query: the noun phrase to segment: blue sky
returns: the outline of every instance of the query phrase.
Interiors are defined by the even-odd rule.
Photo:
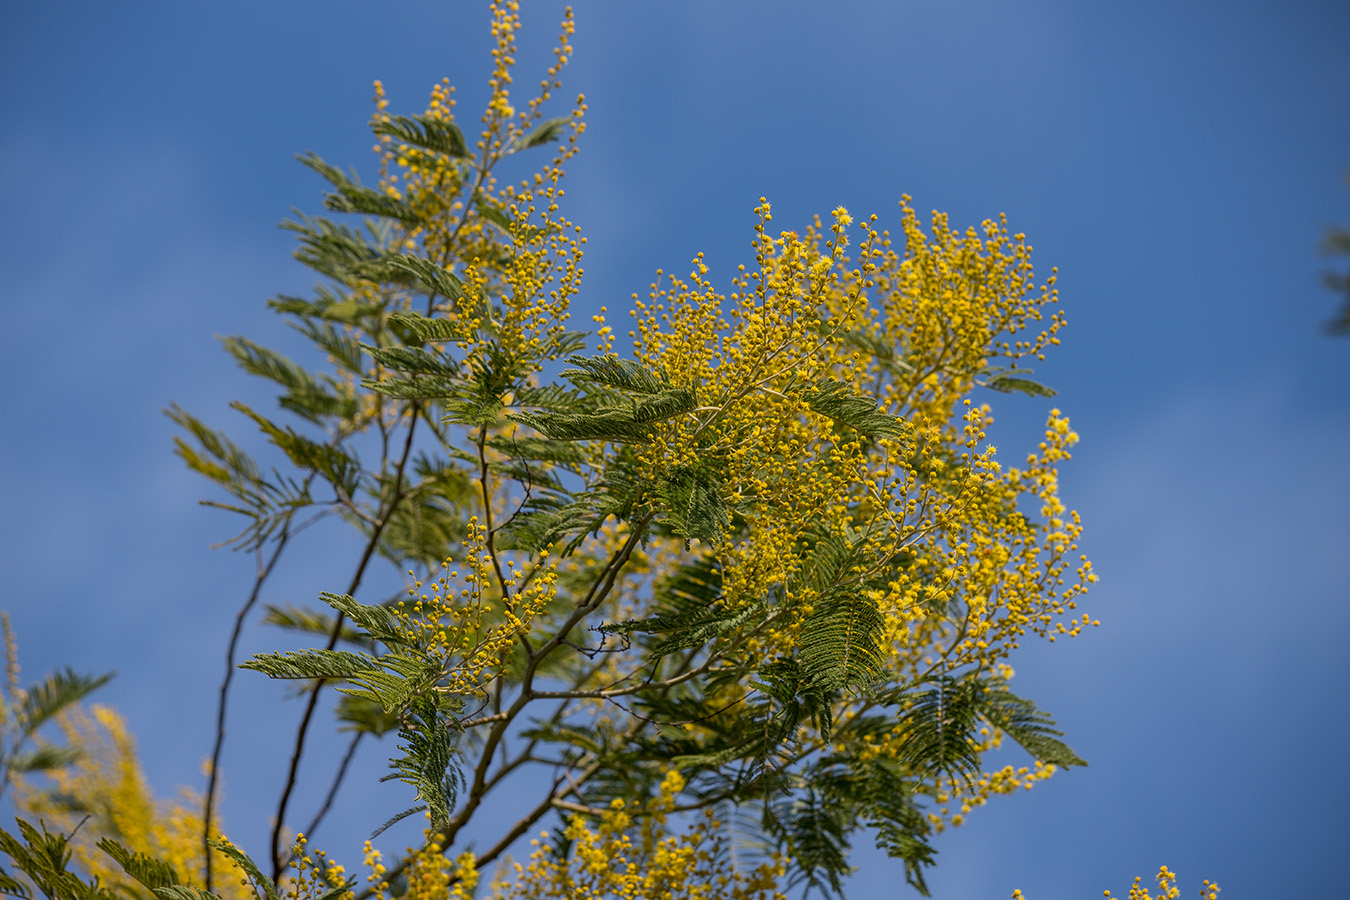
[[[1350,5],[1331,3],[906,2],[581,4],[566,92],[585,91],[591,108],[583,151],[568,171],[569,213],[589,235],[582,313],[644,289],[657,267],[680,271],[700,249],[724,281],[748,253],[753,205],[764,194],[784,229],[841,204],[894,227],[901,193],[965,226],[1002,212],[1031,238],[1041,269],[1058,266],[1069,323],[1062,348],[1039,369],[1083,439],[1065,473],[1064,496],[1086,521],[1085,545],[1102,577],[1089,606],[1103,626],[1074,641],[1028,648],[1017,664],[1019,689],[1055,714],[1090,766],[984,808],[940,840],[935,897],[1005,897],[1018,886],[1033,900],[1096,896],[1169,864],[1193,891],[1206,876],[1226,886],[1224,898],[1337,894],[1349,804],[1346,558],[1350,558],[1350,342],[1320,335],[1336,299],[1320,286],[1316,246],[1326,225],[1350,222],[1350,102]],[[201,782],[227,628],[252,576],[248,557],[207,549],[234,523],[194,504],[205,489],[173,459],[163,408],[173,401],[251,441],[228,401],[270,402],[218,349],[213,335],[241,333],[286,349],[297,344],[263,301],[312,285],[276,224],[294,208],[318,210],[320,181],[292,159],[305,149],[369,171],[370,81],[383,78],[396,112],[420,112],[432,82],[449,75],[466,113],[482,98],[488,62],[487,13],[480,3],[254,4],[9,4],[0,16],[0,66],[8,93],[0,140],[0,297],[9,341],[0,362],[7,422],[0,432],[4,593],[29,677],[62,665],[121,674],[99,697],[127,714],[157,789]],[[242,677],[226,754],[226,825],[239,842],[260,848],[297,712],[274,685]],[[267,600],[305,601],[345,580],[352,542],[338,530],[315,530],[278,574]],[[322,844],[351,858],[368,824],[400,808],[399,787],[372,784],[384,748],[372,747]],[[995,396],[996,438],[1008,454],[1033,443],[1050,401]],[[524,73],[543,68],[561,5],[528,2],[520,57]],[[895,895],[898,868],[862,851],[857,896]],[[257,650],[279,640],[253,629],[245,639]],[[321,760],[301,804],[321,789]]]

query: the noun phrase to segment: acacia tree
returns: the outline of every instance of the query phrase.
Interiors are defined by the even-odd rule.
[[[769,897],[802,885],[838,894],[860,831],[897,859],[922,893],[932,836],[988,800],[1081,764],[1047,714],[1011,691],[1009,659],[1022,639],[1073,636],[1092,621],[1077,607],[1094,574],[1078,547],[1080,520],[1058,499],[1058,466],[1077,439],[1059,410],[1050,410],[1043,442],[1006,468],[986,440],[994,392],[1054,393],[1028,377],[1063,328],[1053,273],[1037,281],[1026,241],[1000,218],[958,231],[936,212],[925,227],[904,198],[895,235],[842,209],[797,231],[776,231],[767,199],[753,211],[754,256],[720,289],[699,254],[687,279],[659,272],[644,299],[634,293],[625,349],[601,306],[590,334],[569,327],[586,239],[563,212],[563,168],[584,135],[584,97],[563,117],[544,117],[572,51],[570,10],[537,95],[520,105],[512,93],[518,4],[493,3],[490,100],[470,137],[460,127],[449,82],[434,86],[425,113],[394,116],[376,82],[377,179],[370,185],[310,152],[299,159],[329,182],[324,215],[294,219],[298,259],[324,279],[311,295],[269,301],[329,362],[313,369],[241,336],[223,342],[244,369],[278,384],[284,420],[235,403],[291,466],[267,471],[228,437],[176,406],[177,454],[223,493],[207,502],[244,518],[231,545],[256,555],[256,576],[230,638],[211,773],[200,818],[201,861],[168,862],[111,840],[99,845],[135,883],[165,900],[217,896],[228,863],[271,900],[290,866],[294,896],[470,896],[482,872],[527,834],[541,833],[526,864],[498,869],[499,896]],[[306,696],[262,866],[218,836],[216,782],[240,634],[278,561],[306,526],[337,515],[363,536],[363,548],[344,580],[315,585],[322,607],[265,606],[264,620],[314,637],[320,647],[251,656],[241,667],[302,684]],[[387,865],[367,846],[368,884],[359,890],[288,837],[288,827],[317,828],[361,739],[396,734],[394,776],[429,823],[423,847]],[[295,811],[290,794],[317,728],[318,699],[337,690],[337,724],[355,734],[320,810]],[[550,776],[502,834],[485,834],[478,813],[530,769]],[[362,582],[377,557],[409,573],[406,592],[389,598],[363,596]],[[988,771],[983,757],[1006,740],[1025,748],[1028,764]],[[56,861],[67,837],[30,835]]]

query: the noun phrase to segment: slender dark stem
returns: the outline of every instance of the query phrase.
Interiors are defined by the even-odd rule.
[[[274,881],[279,880],[286,864],[280,846],[286,811],[296,783],[305,741],[325,679],[318,679],[311,690],[298,730],[285,784],[278,805],[271,836],[271,856]],[[405,444],[395,472],[394,489],[387,508],[377,520],[346,592],[350,597],[355,594],[378,545],[380,537],[392,514],[405,495],[403,487],[403,474],[410,455],[418,417],[418,411],[414,403],[411,413]],[[340,638],[345,616],[339,611],[325,649],[332,650]]]
[[[220,764],[226,732],[227,700],[236,668],[235,659],[238,643],[246,618],[259,597],[264,583],[277,563],[292,533],[288,527],[282,530],[270,558],[264,565],[262,558],[262,546],[257,548],[258,566],[253,587],[247,600],[237,612],[226,654],[226,667],[219,691],[216,721],[216,732],[209,770],[208,785],[204,805],[202,832],[202,844],[204,864],[204,886],[207,893],[212,890],[212,866],[211,827],[219,778]]]

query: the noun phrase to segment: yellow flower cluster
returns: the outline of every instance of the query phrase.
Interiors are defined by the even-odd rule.
[[[463,297],[434,297],[428,308],[414,311],[464,326],[459,349],[468,352],[470,365],[491,346],[510,357],[544,361],[560,355],[551,341],[565,331],[570,301],[580,288],[584,239],[578,227],[559,213],[564,163],[578,152],[578,140],[584,132],[585,97],[579,95],[570,117],[548,128],[557,145],[547,163],[518,183],[499,185],[496,173],[500,163],[531,144],[537,128],[544,127],[542,106],[561,85],[560,73],[571,57],[574,26],[571,8],[566,10],[551,65],[541,80],[538,93],[519,110],[513,105],[510,92],[520,18],[518,1],[503,0],[491,3],[494,65],[478,139],[464,158],[405,144],[383,133],[374,148],[380,159],[380,190],[409,207],[415,222],[403,224],[392,242],[396,248],[439,264],[463,282]],[[447,80],[434,86],[424,117],[432,122],[456,123],[454,89]],[[391,121],[385,89],[380,81],[375,82],[375,125]],[[411,311],[412,295],[384,297],[395,310]],[[391,290],[371,284],[363,287],[372,303]],[[377,370],[376,381],[389,376]]]
[[[865,539],[877,560],[908,550],[915,575],[876,598],[886,615],[898,662],[932,644],[942,623],[924,611],[958,598],[969,606],[968,631],[947,654],[949,664],[1004,656],[1021,633],[1077,633],[1085,622],[1064,617],[1093,577],[1085,557],[1078,560],[1076,583],[1065,585],[1068,554],[1075,550],[1080,524],[1057,498],[1057,466],[1077,438],[1057,411],[1052,413],[1045,443],[1024,469],[1003,473],[984,437],[991,411],[962,399],[992,360],[1042,356],[1065,321],[1057,310],[1034,339],[1017,339],[1056,297],[1053,275],[1037,290],[1024,238],[1009,235],[1003,220],[958,235],[935,213],[932,236],[925,235],[905,200],[905,255],[892,249],[889,236],[866,222],[856,269],[844,254],[851,215],[837,208],[826,238],[818,226],[802,238],[792,231],[770,238],[771,210],[765,201],[756,210],[756,271],[739,270],[729,297],[716,292],[700,254],[688,282],[659,272],[646,301],[634,297],[634,352],[638,358],[699,396],[698,414],[659,423],[637,459],[652,480],[675,468],[703,465],[724,475],[728,498],[749,524],[744,538],[720,553],[728,596],[750,598],[774,584],[790,584],[801,565],[798,537],[808,526]],[[909,422],[911,438],[865,441],[809,409],[809,392],[823,379],[841,382],[860,396],[878,396],[884,410]],[[1019,510],[1019,499],[1028,493],[1040,499],[1042,519],[1034,521]]]
[[[31,821],[44,820],[50,829],[74,835],[71,845],[73,863],[86,875],[97,877],[106,885],[129,896],[153,900],[153,896],[96,845],[100,837],[110,837],[129,849],[167,862],[186,885],[202,885],[202,805],[200,797],[184,788],[173,801],[157,800],[142,771],[134,741],[120,715],[110,707],[94,704],[87,711],[75,706],[57,717],[66,743],[81,752],[73,765],[49,772],[50,785],[16,778],[15,812]],[[225,900],[253,900],[253,891],[242,881],[244,874],[230,857],[213,849],[212,869],[228,874],[215,880],[214,891]],[[213,828],[213,837],[221,838],[218,828]],[[93,820],[82,823],[87,813]]]
[[[1137,875],[1128,893],[1128,900],[1175,900],[1180,897],[1181,892],[1176,883],[1176,875],[1163,865],[1156,876],[1158,891],[1155,896],[1149,889],[1141,884],[1142,878]],[[1206,879],[1199,893],[1203,900],[1218,900],[1219,886]],[[1012,900],[1028,900],[1019,888],[1013,891],[1011,896]],[[1102,893],[1107,900],[1113,900],[1113,894],[1108,889]]]
[[[436,839],[433,832],[428,830],[425,835],[427,839],[420,848],[407,848],[406,889],[399,897],[409,900],[472,900],[479,880],[474,852],[464,852],[452,860],[444,854],[444,848]],[[381,854],[367,840],[364,860],[369,872],[366,879],[371,895],[378,900],[387,900],[391,897],[389,884],[385,877],[387,870],[383,863]]]
[[[959,827],[973,808],[985,805],[991,796],[1011,794],[1020,789],[1029,790],[1038,782],[1050,778],[1058,768],[1052,764],[1046,764],[1038,760],[1032,768],[1024,766],[1015,768],[1010,765],[991,773],[986,772],[969,785],[959,782],[945,781],[943,792],[937,794],[936,801],[941,804],[959,803],[959,811],[952,814],[950,805],[944,805],[935,812],[928,813],[927,817],[935,832],[942,833],[948,825]]]
[[[494,883],[494,897],[500,900],[526,900],[530,898],[554,898],[572,900],[785,900],[776,887],[783,866],[766,863],[749,872],[738,872],[731,864],[723,826],[708,809],[681,832],[671,832],[666,826],[685,781],[674,769],[667,774],[658,792],[637,815],[629,812],[624,801],[616,800],[591,823],[578,814],[568,825],[564,836],[571,844],[571,854],[562,859],[544,833],[527,863],[503,867]]]
[[[467,570],[462,575],[450,557],[445,560],[441,577],[429,586],[430,593],[423,593],[424,582],[416,579],[408,590],[411,600],[399,601],[394,614],[408,640],[429,655],[441,658],[448,681],[442,690],[452,694],[470,694],[479,692],[504,671],[513,646],[530,631],[531,624],[556,596],[557,567],[547,548],[533,567],[518,569],[515,560],[508,560],[500,584],[493,580],[494,556],[488,552],[488,530],[475,515],[468,523],[463,562]]]
[[[723,497],[740,518],[736,538],[712,549],[721,576],[722,604],[735,608],[781,587],[795,615],[771,615],[763,626],[724,652],[749,666],[792,651],[801,621],[811,612],[817,588],[804,576],[807,530],[842,537],[861,550],[843,580],[864,582],[899,558],[905,569],[885,587],[867,590],[883,618],[892,678],[918,680],[971,666],[998,668],[1025,635],[1072,636],[1096,621],[1078,611],[1080,597],[1097,578],[1078,548],[1081,520],[1058,499],[1058,467],[1078,439],[1063,414],[1052,409],[1041,444],[1022,467],[1004,469],[986,438],[992,411],[967,397],[997,362],[1020,378],[1019,360],[1042,359],[1064,325],[1052,274],[1038,285],[1023,234],[1011,234],[1004,218],[958,233],[936,212],[926,233],[906,197],[902,202],[903,250],[867,219],[853,259],[846,252],[853,217],[843,208],[834,209],[830,225],[772,236],[768,201],[755,208],[755,267],[740,267],[726,296],[716,290],[700,253],[686,281],[660,271],[645,300],[633,295],[633,355],[698,398],[696,414],[655,423],[636,456],[642,474],[654,483],[676,468],[702,468],[723,478]],[[902,437],[865,438],[811,407],[821,382],[841,384],[852,396],[877,398],[880,410],[903,423]],[[1051,776],[1053,765],[1004,771],[984,775],[951,822],[988,798]],[[868,752],[890,756],[895,736],[881,735]],[[748,688],[730,685],[720,699],[730,703]]]
[[[285,889],[281,896],[295,900],[316,900],[335,888],[341,886],[345,880],[345,868],[327,856],[324,850],[316,851],[316,859],[307,853],[308,840],[304,834],[297,834],[294,844],[289,876],[284,879]],[[351,900],[352,895],[350,891],[342,895],[343,900]]]

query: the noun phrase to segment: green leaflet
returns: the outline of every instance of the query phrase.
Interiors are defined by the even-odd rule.
[[[1051,397],[1056,396],[1057,391],[1032,380],[1008,376],[998,376],[985,383],[986,387],[1005,393],[1019,392],[1034,396]]]
[[[363,379],[362,386],[367,389],[395,399],[408,400],[428,400],[439,401],[452,397],[460,387],[458,382],[450,379],[433,376],[420,376],[408,378],[392,378],[381,380]]]
[[[450,378],[459,374],[461,367],[457,360],[441,352],[411,347],[391,347],[383,348],[362,344],[361,349],[375,362],[387,368],[411,374],[424,374],[437,375]]]
[[[262,624],[275,626],[290,630],[327,637],[332,633],[335,622],[335,617],[303,607],[292,605],[281,606],[266,604]],[[355,644],[362,645],[370,643],[367,636],[348,626],[344,626],[340,635],[340,640]]]
[[[311,501],[307,484],[278,475],[275,483],[263,479],[255,462],[222,434],[207,428],[198,420],[174,405],[166,414],[196,438],[205,454],[199,452],[180,437],[174,437],[175,452],[194,470],[214,481],[234,498],[234,503],[205,500],[202,504],[247,516],[253,521],[241,532],[223,543],[239,549],[252,550],[261,546],[281,528],[297,511],[310,505]]]
[[[603,388],[608,394],[589,410],[541,411],[512,414],[511,418],[528,425],[552,440],[601,440],[619,443],[645,443],[651,440],[651,425],[691,412],[698,406],[693,390],[673,387],[668,381],[650,372],[638,363],[611,355],[597,357],[570,356],[566,362],[577,367],[561,373],[575,383]]]
[[[466,158],[468,153],[463,135],[456,124],[448,120],[426,115],[410,116],[387,116],[370,127],[375,135],[388,135],[406,144],[454,159]]]
[[[377,659],[366,654],[339,650],[313,649],[258,654],[241,664],[241,668],[257,671],[276,679],[348,679],[378,667]]]
[[[577,368],[562,371],[561,375],[574,382],[583,381],[606,386],[625,392],[652,395],[658,395],[671,390],[672,386],[667,379],[652,372],[636,361],[622,359],[616,355],[610,354],[597,357],[570,356],[566,361]]]
[[[290,428],[279,426],[257,413],[241,402],[236,401],[230,405],[255,421],[263,432],[284,452],[299,469],[316,471],[332,484],[342,488],[350,495],[355,494],[362,467],[357,459],[333,444],[323,444],[300,435]]]
[[[1038,709],[1032,701],[1016,696],[1006,689],[1000,681],[993,680],[981,684],[974,697],[977,709],[990,723],[1003,731],[1039,761],[1064,767],[1087,766],[1086,762],[1058,738],[1063,736],[1063,732],[1055,728],[1055,722],[1050,715]]]
[[[831,891],[837,896],[843,896],[842,878],[852,870],[848,863],[848,853],[850,849],[849,833],[855,825],[847,816],[849,811],[809,788],[802,794],[775,803],[772,818],[766,817],[766,823],[785,849],[792,866],[790,886],[795,887],[803,883],[827,896]]]
[[[113,677],[113,673],[96,676],[80,675],[68,667],[63,671],[55,672],[26,690],[17,717],[20,733],[24,737],[28,737],[44,724],[69,706],[78,702],[91,692],[106,683]]]
[[[190,433],[213,460],[203,457],[180,438],[174,438],[176,452],[192,469],[223,485],[235,483],[254,484],[261,479],[260,471],[255,461],[221,432],[207,428],[202,422],[174,404],[164,413],[178,425]]]
[[[354,213],[379,216],[416,226],[422,223],[422,216],[411,208],[405,201],[381,191],[361,186],[354,172],[350,176],[325,161],[312,151],[296,156],[300,162],[326,179],[335,187],[336,191],[324,194],[324,205],[331,211],[341,213]]]
[[[374,379],[363,379],[362,386],[380,394],[406,400],[444,400],[462,393],[461,366],[459,362],[443,352],[412,347],[378,347],[362,344],[362,350],[378,364],[390,370],[405,373],[410,377]],[[406,320],[433,325],[437,323],[450,324],[445,320],[404,317]]]
[[[424,697],[411,704],[405,725],[399,729],[400,748],[405,753],[389,763],[394,772],[381,780],[399,780],[414,787],[418,799],[429,813],[432,828],[443,828],[448,823],[459,785],[459,774],[451,767],[455,757],[456,736],[434,700]],[[415,810],[407,810],[385,823],[386,828]]]
[[[283,407],[312,422],[320,423],[324,417],[350,418],[357,409],[355,398],[345,393],[336,381],[328,376],[317,377],[275,351],[258,345],[240,336],[221,338],[221,342],[244,370],[269,379],[287,388],[279,402]]]
[[[406,646],[407,642],[399,624],[397,616],[386,606],[361,604],[348,595],[338,595],[322,591],[319,598],[345,616],[375,639],[392,646]]]
[[[875,399],[853,396],[848,386],[838,382],[826,381],[804,397],[812,410],[873,438],[884,437],[899,440],[907,434],[910,425],[903,420],[877,410]]]
[[[444,297],[457,303],[463,303],[464,297],[461,279],[449,270],[423,257],[399,253],[382,253],[377,256],[353,265],[351,271],[370,281],[404,285],[425,294]]]
[[[552,118],[542,121],[529,132],[520,136],[508,152],[516,152],[537,147],[556,140],[572,120],[571,116]]]
[[[715,470],[707,467],[682,467],[674,469],[663,479],[658,492],[672,533],[685,539],[685,548],[689,549],[691,539],[697,539],[709,546],[719,544],[731,524],[730,509],[722,498],[723,484]]]
[[[803,672],[810,687],[821,690],[866,689],[882,678],[883,655],[878,641],[885,622],[873,601],[859,593],[836,592],[822,597],[816,601],[812,612],[802,623],[798,650]]]
[[[429,317],[408,313],[390,315],[389,322],[396,331],[402,331],[405,342],[409,343],[420,342],[441,342],[466,340],[470,333],[459,323],[443,318]]]
[[[327,354],[333,357],[334,361],[344,369],[355,374],[361,374],[364,369],[360,343],[327,320],[306,317],[288,323]],[[360,308],[353,301],[349,306],[354,313]]]
[[[97,880],[86,882],[77,874],[68,870],[71,854],[69,849],[70,835],[49,833],[44,823],[39,823],[40,829],[19,818],[17,822],[22,841],[6,831],[0,829],[0,850],[10,857],[15,868],[25,873],[42,894],[54,900],[120,900],[115,893],[99,884]],[[27,885],[0,871],[0,892],[23,898],[32,897]]]
[[[176,884],[163,886],[154,890],[154,895],[162,900],[220,900],[218,895],[196,887]]]
[[[375,229],[367,228],[368,234],[321,217],[299,215],[297,220],[283,223],[282,227],[297,233],[300,246],[295,252],[296,259],[318,272],[342,284],[350,285],[368,278],[357,271],[384,255],[384,240]]]
[[[976,383],[988,388],[1005,393],[1021,392],[1031,396],[1053,397],[1057,394],[1055,390],[1025,377],[1033,373],[1033,369],[1025,368],[986,367],[980,373],[985,379]]]
[[[138,882],[152,891],[179,884],[180,879],[171,865],[164,861],[129,849],[110,838],[104,837],[96,845],[114,860],[125,872]]]
[[[550,439],[575,441],[586,440],[600,440],[618,443],[648,443],[652,439],[650,426],[692,411],[698,406],[693,392],[685,389],[671,389],[621,406],[603,407],[589,413],[540,412],[511,414],[510,419],[528,425]]]
[[[8,759],[6,768],[12,773],[45,772],[66,767],[80,758],[82,754],[80,750],[67,746],[48,745],[16,753]]]
[[[399,716],[385,712],[382,703],[366,698],[343,694],[338,699],[336,717],[347,725],[341,730],[347,730],[370,733],[378,737],[399,727]]]

